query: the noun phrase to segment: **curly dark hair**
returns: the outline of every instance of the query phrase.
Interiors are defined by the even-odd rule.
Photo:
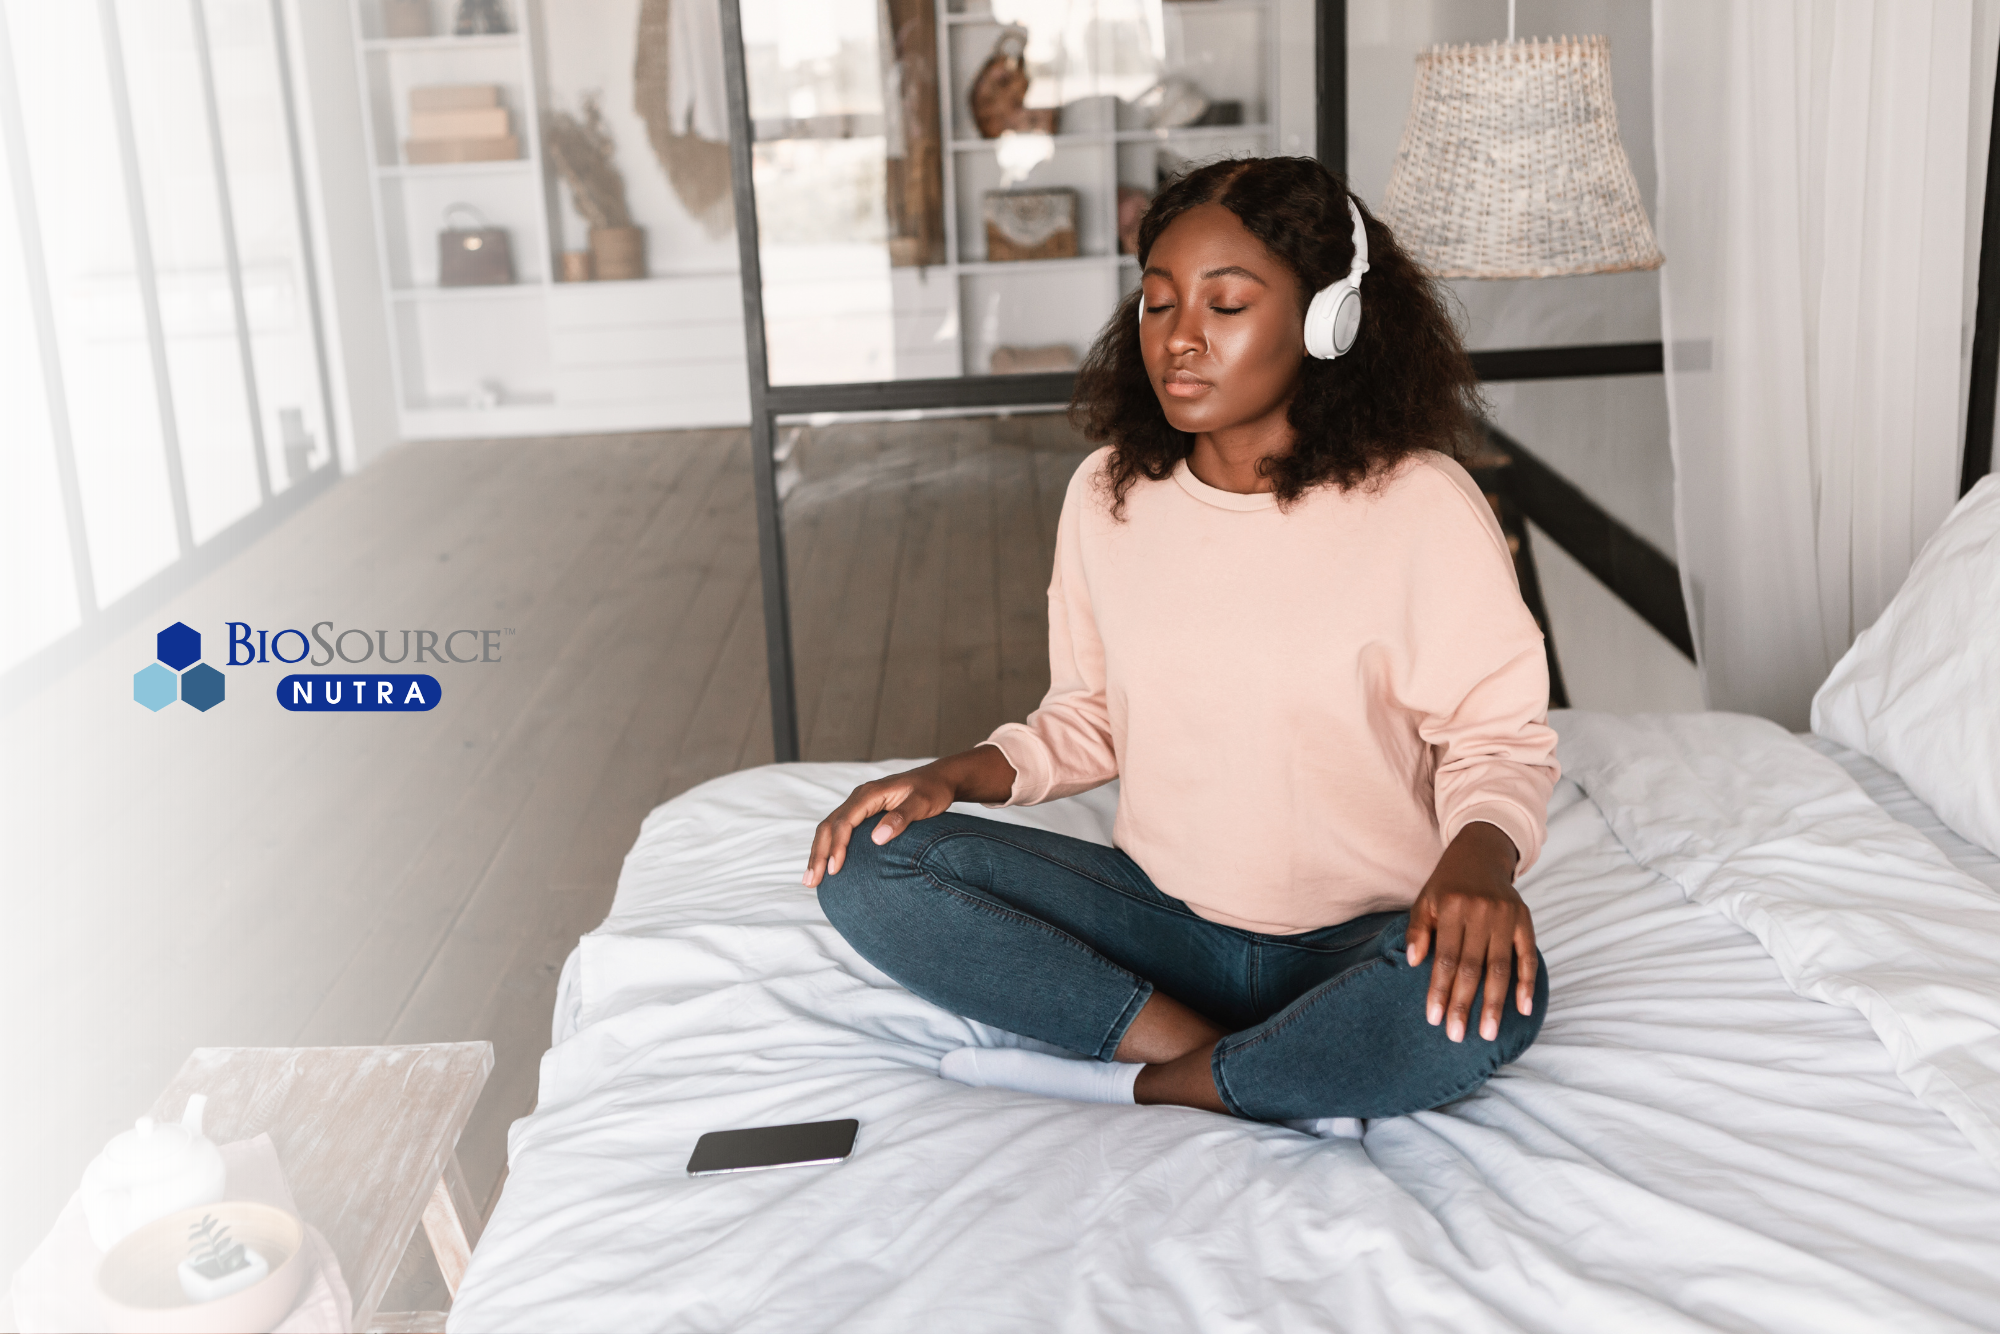
[[[1292,451],[1260,462],[1281,504],[1290,504],[1311,487],[1330,482],[1346,490],[1384,473],[1412,452],[1431,448],[1462,460],[1471,448],[1473,420],[1483,409],[1478,382],[1439,289],[1358,199],[1367,233],[1371,265],[1364,281],[1362,319],[1353,349],[1333,362],[1306,357],[1299,387],[1287,413],[1296,436]],[[1154,199],[1140,225],[1137,254],[1142,268],[1161,233],[1184,212],[1212,201],[1227,207],[1296,276],[1302,315],[1314,292],[1347,274],[1354,251],[1346,185],[1314,158],[1224,159],[1172,180]],[[1107,471],[1116,513],[1139,477],[1162,481],[1191,451],[1194,437],[1168,424],[1144,365],[1136,329],[1139,292],[1128,295],[1096,339],[1079,371],[1068,417],[1088,440],[1114,444]]]

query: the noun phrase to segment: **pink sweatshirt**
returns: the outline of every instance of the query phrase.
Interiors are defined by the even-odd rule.
[[[1049,599],[1052,687],[1026,723],[1002,725],[990,738],[1018,771],[1007,805],[1040,803],[1122,779],[1113,839],[1164,891],[1213,921],[1264,933],[1294,933],[1411,905],[1451,838],[1470,821],[1488,821],[1511,836],[1525,871],[1543,845],[1547,802],[1558,775],[1542,636],[1520,597],[1505,540],[1486,502],[1460,465],[1429,451],[1406,461],[1376,486],[1315,488],[1287,511],[1270,494],[1240,495],[1206,486],[1182,463],[1167,481],[1135,483],[1118,522],[1098,481],[1108,449],[1096,452],[1072,477],[1061,516]]]

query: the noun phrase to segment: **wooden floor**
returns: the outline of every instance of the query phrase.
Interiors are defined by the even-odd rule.
[[[1088,449],[1057,416],[837,426],[796,433],[783,474],[802,753],[806,759],[898,758],[948,753],[974,745],[1002,720],[1023,718],[1038,703],[1048,684],[1046,595],[1057,520],[1068,481]]]
[[[697,783],[771,757],[748,448],[740,431],[407,446],[348,479],[65,678],[0,717],[0,837],[9,885],[0,907],[0,1001],[8,1018],[0,1134],[0,1263],[9,1272],[45,1230],[94,1151],[148,1104],[193,1046],[363,1044],[488,1038],[497,1067],[460,1145],[474,1193],[490,1202],[502,1178],[507,1127],[532,1107],[561,961],[608,908],[622,858],[649,808]],[[1044,594],[1062,488],[1085,448],[1053,417],[819,429],[794,434],[784,472],[805,751],[810,759],[922,756],[962,746],[1032,707],[1046,685]],[[279,666],[226,668],[230,698],[206,715],[176,704],[155,716],[131,702],[131,675],[153,659],[153,632],[178,618],[203,630],[207,662],[222,666],[224,621],[267,627],[502,628],[501,663],[433,668],[446,692],[435,712],[414,715],[288,714],[274,704]],[[400,1279],[389,1307],[423,1306],[421,1264]]]

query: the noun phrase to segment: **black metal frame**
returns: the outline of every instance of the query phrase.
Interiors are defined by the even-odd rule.
[[[1345,0],[1320,0],[1317,8],[1315,30],[1315,152],[1318,160],[1343,181],[1347,174],[1348,121],[1346,100],[1347,36],[1345,17]]]
[[[1961,497],[1992,470],[1996,386],[2000,384],[2000,172],[1994,169],[2000,162],[2000,83],[1997,83],[1990,129],[1984,197],[1965,439],[1962,455],[1959,493]]]
[[[764,398],[773,416],[791,416],[825,412],[880,412],[977,407],[1006,408],[1066,404],[1073,394],[1074,374],[1067,372],[998,375],[798,386],[768,386]]]
[[[1492,484],[1502,499],[1535,524],[1691,661],[1696,654],[1677,567],[1671,558],[1599,506],[1513,438],[1488,422],[1484,429],[1493,446],[1508,458],[1506,463],[1492,470]]]
[[[1647,342],[1478,350],[1469,353],[1475,371],[1481,379],[1490,382],[1660,374],[1664,372],[1664,347],[1659,341]]]

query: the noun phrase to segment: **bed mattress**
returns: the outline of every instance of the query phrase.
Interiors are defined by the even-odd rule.
[[[1806,998],[1758,937],[1631,852],[1614,825],[1632,818],[1566,778],[1553,799],[1547,851],[1523,883],[1549,967],[1552,996],[1540,1041],[1476,1095],[1438,1111],[1370,1123],[1362,1140],[1326,1140],[1186,1109],[1078,1105],[940,1080],[937,1059],[961,1044],[1019,1041],[918,1001],[851,952],[797,881],[813,824],[855,784],[901,764],[768,766],[709,783],[655,810],[627,859],[612,914],[567,963],[535,1112],[512,1129],[509,1180],[449,1318],[450,1329],[863,1330],[2000,1330],[2000,1175],[1952,1120],[1919,1098],[1871,1020],[1855,1009]],[[862,1124],[853,1158],[839,1166],[690,1180],[684,1164],[703,1131],[852,1116]],[[995,816],[1107,842],[1114,789]],[[1935,839],[1889,777],[1836,754],[1887,808]],[[1963,844],[1954,855],[2000,891],[2000,862]],[[1826,767],[1803,744],[1777,734],[1798,765]]]

